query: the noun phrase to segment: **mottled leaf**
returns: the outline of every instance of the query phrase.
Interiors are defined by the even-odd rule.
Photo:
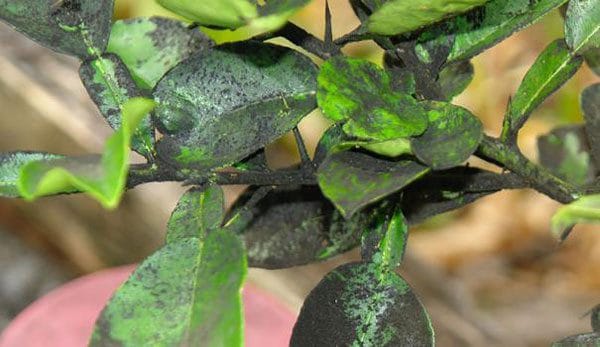
[[[189,29],[185,23],[172,19],[156,17],[136,18],[117,21],[113,24],[107,51],[118,55],[126,65],[137,85],[144,89],[152,89],[167,71],[196,52],[213,46],[213,42],[198,29]]]
[[[440,170],[450,168],[459,165],[468,159],[476,150],[483,136],[483,127],[481,121],[465,108],[447,103],[441,102],[427,102],[429,122],[429,127],[423,135],[411,139],[411,145],[413,152],[421,161],[435,170]]]
[[[229,165],[239,161],[289,131],[307,114],[315,108],[316,78],[317,68],[306,56],[284,47],[255,42],[245,42],[225,45],[196,54],[173,69],[159,82],[154,92],[154,97],[159,103],[156,112],[157,127],[165,135],[157,146],[158,154],[163,160],[180,167],[193,167],[206,170]]]
[[[167,225],[167,232],[166,239],[167,243],[176,242],[183,239],[194,237],[202,239],[210,232],[220,228],[225,213],[224,208],[224,198],[223,191],[219,185],[211,185],[200,188],[193,188],[187,191],[180,199],[171,215]]]
[[[318,78],[318,90],[317,97],[319,106],[323,111],[325,116],[336,122],[345,122],[343,130],[349,135],[362,139],[383,141],[422,134],[427,127],[427,119],[425,111],[411,95],[396,91],[392,87],[392,81],[390,77],[385,71],[374,64],[364,60],[339,56],[328,60],[321,68]]]
[[[592,195],[584,196],[567,205],[564,206],[559,209],[552,218],[552,226],[553,232],[556,236],[565,235],[565,232],[569,231],[575,224],[583,223],[594,224],[600,224],[600,194],[596,195]]]
[[[600,48],[600,0],[570,0],[567,9],[565,21],[565,33],[566,41],[568,45],[574,53],[581,53],[592,48]]]
[[[462,93],[466,89],[473,79],[474,75],[474,69],[473,65],[470,61],[466,60],[449,64],[444,68],[440,72],[438,79],[443,94],[446,98],[446,100],[451,101],[456,96]]]
[[[525,76],[519,88],[510,103],[504,122],[502,133],[504,137],[516,135],[518,131],[524,124],[534,110],[545,100],[565,83],[577,72],[583,61],[581,57],[572,55],[563,39],[558,39],[549,44],[536,60]]]
[[[118,56],[111,54],[104,54],[102,57],[95,60],[88,60],[81,65],[79,73],[82,81],[92,99],[98,107],[101,113],[113,129],[118,129],[121,125],[121,113],[124,105],[129,99],[141,96],[140,92],[137,88],[126,67]],[[136,130],[133,136],[131,146],[133,149],[147,158],[152,158],[154,155],[154,129],[151,123],[150,117],[146,117]]]
[[[363,260],[379,264],[390,271],[394,271],[400,265],[405,251],[408,238],[408,228],[405,217],[397,206],[390,213],[378,215],[376,221],[371,228],[367,228],[363,234],[361,245],[361,255]]]
[[[94,1],[72,0],[0,0],[0,18],[20,32],[43,45],[62,53],[78,56],[83,59],[95,58],[104,52],[108,41],[113,10],[113,0],[98,0]]]
[[[591,161],[589,144],[583,126],[570,126],[555,129],[548,134],[538,138],[538,144],[540,163],[554,174],[570,183],[581,186],[592,181],[595,176],[596,169]]]
[[[581,97],[581,107],[584,115],[585,123],[585,129],[591,150],[592,158],[594,160],[596,168],[600,171],[600,84],[595,84],[590,86],[583,91]]]
[[[5,197],[19,197],[21,196],[18,189],[18,182],[21,169],[28,164],[35,161],[52,160],[62,158],[64,156],[40,152],[9,152],[0,154],[0,196]]]
[[[121,127],[106,141],[104,154],[100,155],[92,155],[81,157],[50,159],[30,162],[22,167],[18,183],[19,193],[27,200],[32,200],[42,196],[50,195],[67,191],[82,191],[96,199],[106,208],[116,208],[124,191],[129,166],[130,142],[136,128],[144,118],[155,106],[154,102],[148,99],[134,98],[124,104],[122,112],[123,117]]]
[[[384,160],[359,152],[346,151],[333,154],[326,158],[320,166],[317,173],[318,182],[324,195],[333,202],[340,212],[347,218],[351,216],[362,208],[397,191],[426,174],[430,170],[421,164],[408,160]]]
[[[417,347],[434,346],[434,333],[427,313],[407,283],[398,275],[390,271],[382,271],[380,263],[352,263],[338,267],[327,275],[308,296],[302,308],[291,338],[290,347],[315,346],[335,346],[396,347],[403,346]]]
[[[234,347],[243,345],[243,321],[241,297],[241,288],[246,275],[247,267],[242,243],[236,235],[222,230],[218,230],[208,234],[205,239],[193,238],[184,238],[168,244],[146,259],[112,297],[98,319],[89,346],[229,346]]]
[[[441,20],[447,17],[470,10],[470,9],[484,4],[490,0],[418,0],[414,1],[398,0],[389,0],[385,1],[376,1],[381,4],[375,10],[366,23],[370,32],[383,35],[396,35],[412,31]]]

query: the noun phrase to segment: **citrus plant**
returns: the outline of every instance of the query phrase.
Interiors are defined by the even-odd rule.
[[[28,37],[56,51],[81,58],[80,78],[106,121],[115,129],[102,154],[74,157],[38,152],[13,152],[0,155],[0,195],[30,200],[51,194],[86,193],[108,208],[116,208],[124,191],[148,182],[178,181],[190,186],[171,215],[164,246],[147,258],[113,296],[99,317],[89,345],[158,346],[242,346],[243,330],[241,291],[248,266],[276,269],[320,261],[360,246],[362,261],[343,265],[327,275],[307,297],[293,332],[290,346],[434,346],[434,331],[427,313],[408,283],[396,273],[406,248],[409,226],[504,189],[532,188],[564,204],[552,220],[552,230],[564,240],[576,223],[600,223],[600,84],[591,85],[580,94],[585,123],[558,128],[539,139],[540,165],[522,155],[517,145],[519,131],[540,104],[572,77],[585,62],[600,74],[600,0],[348,0],[362,24],[334,41],[328,6],[323,40],[288,20],[311,0],[157,0],[186,21],[155,17],[112,21],[113,0],[0,0],[0,18]],[[501,134],[495,137],[485,134],[478,116],[451,101],[469,85],[474,73],[470,59],[562,6],[565,19],[565,37],[549,43],[526,74],[507,107]],[[273,170],[266,164],[264,146],[293,130],[302,161],[295,167]],[[317,107],[333,124],[321,138],[314,157],[310,158],[296,125]],[[345,44],[372,39],[386,52],[380,65],[342,54]],[[249,28],[258,35],[237,42],[217,45],[200,30],[204,27],[219,30]],[[600,344],[599,309],[592,310],[593,332],[556,342],[557,346]],[[229,211],[224,210],[222,185],[245,184],[250,186]],[[473,155],[501,168],[501,174],[464,164]],[[128,164],[130,149],[147,158],[145,164]],[[265,42],[277,37],[286,38],[294,48]]]

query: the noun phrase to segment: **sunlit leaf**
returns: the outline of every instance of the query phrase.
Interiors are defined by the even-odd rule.
[[[560,208],[552,218],[552,225],[553,233],[557,236],[559,236],[572,228],[576,224],[582,223],[593,224],[600,224],[600,194],[596,195],[592,195],[584,196],[571,203]]]
[[[566,41],[568,45],[574,53],[581,53],[592,48],[600,48],[600,0],[570,0],[569,2],[565,20],[565,31]]]
[[[0,153],[0,196],[5,197],[19,197],[21,196],[18,189],[18,183],[20,172],[23,166],[35,161],[52,160],[61,158],[65,158],[60,155],[38,152],[16,152]]]
[[[581,108],[583,112],[585,121],[585,129],[591,150],[592,159],[594,160],[596,168],[600,171],[600,84],[595,84],[590,86],[583,91],[581,97]]]

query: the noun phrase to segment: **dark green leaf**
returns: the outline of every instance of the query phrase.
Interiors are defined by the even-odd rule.
[[[243,171],[261,171],[265,172],[269,170],[266,154],[264,148],[257,151],[249,156],[245,158],[241,161],[233,165],[236,169]]]
[[[589,311],[591,323],[592,328],[594,332],[599,333],[600,333],[600,303],[593,308]]]
[[[349,135],[362,139],[383,141],[422,134],[427,127],[427,119],[425,111],[412,96],[393,90],[391,78],[385,71],[374,64],[364,60],[344,57],[334,57],[326,62],[322,67],[318,78],[319,87],[317,97],[319,105],[327,118],[339,122],[346,122],[343,129]]]
[[[595,176],[596,169],[591,162],[589,144],[583,126],[570,126],[555,129],[550,133],[538,138],[538,143],[540,163],[556,175],[570,183],[581,186],[592,181]]]
[[[581,57],[572,55],[563,39],[558,39],[549,44],[536,60],[525,76],[519,88],[510,103],[504,123],[503,130],[503,136],[510,136],[516,134],[526,121],[534,110],[547,98],[571,78],[579,68],[583,61]]]
[[[553,343],[551,347],[596,347],[600,345],[600,333],[586,333],[584,334],[574,335]]]
[[[376,6],[375,10],[366,23],[370,32],[383,35],[396,35],[412,31],[441,20],[445,18],[471,9],[484,4],[490,0],[418,0],[414,1],[398,0],[376,1],[380,5]]]
[[[597,49],[591,49],[585,52],[583,55],[587,64],[590,68],[596,75],[600,76],[600,48],[595,48]]]
[[[333,154],[326,158],[319,168],[317,174],[319,185],[325,196],[332,201],[341,213],[347,218],[351,216],[362,208],[380,199],[397,191],[426,174],[430,170],[421,164],[408,160],[392,161],[380,159],[360,152],[345,151]]]
[[[307,114],[315,108],[316,78],[317,68],[307,57],[287,48],[255,42],[246,42],[226,45],[194,55],[171,70],[158,84],[154,92],[154,97],[159,103],[156,112],[157,127],[165,136],[157,145],[158,153],[161,158],[179,167],[194,167],[207,170],[232,164],[244,158],[289,131]]]
[[[38,161],[51,160],[62,158],[64,156],[40,152],[10,152],[0,154],[0,196],[5,197],[19,197],[21,196],[18,189],[18,182],[21,169],[26,165],[32,162]]]
[[[223,190],[217,185],[211,185],[203,188],[193,188],[187,191],[180,199],[168,222],[166,239],[167,243],[175,242],[186,238],[195,237],[203,240],[209,232],[220,228],[224,215],[224,199]]]
[[[135,129],[154,107],[155,103],[151,100],[142,98],[133,98],[124,104],[122,112],[123,117],[121,127],[106,141],[104,154],[100,155],[91,155],[82,157],[50,159],[30,162],[22,167],[18,183],[19,193],[27,200],[32,200],[42,196],[50,195],[69,191],[82,191],[96,199],[106,208],[116,208],[124,191],[129,165],[130,143]]]
[[[408,228],[405,217],[397,206],[391,213],[379,215],[374,226],[365,230],[362,239],[361,254],[363,260],[379,264],[390,271],[394,271],[401,263],[406,247],[408,239]]]
[[[473,79],[474,75],[474,69],[473,65],[470,61],[466,60],[449,64],[441,70],[438,79],[443,94],[446,98],[446,100],[451,101],[456,96],[463,92],[466,89]]]
[[[595,84],[583,90],[581,97],[581,107],[584,115],[585,123],[585,129],[591,150],[592,157],[594,160],[596,168],[600,171],[600,84]]]
[[[43,45],[62,53],[74,55],[84,59],[99,57],[104,51],[108,41],[113,10],[113,0],[84,1],[80,0],[0,0],[0,19],[5,21],[17,30]]]
[[[241,297],[241,288],[245,278],[247,266],[242,243],[234,234],[221,230],[212,232],[203,240],[196,238],[184,238],[168,244],[146,259],[117,291],[102,312],[97,322],[90,344],[92,346],[229,346],[234,347],[243,345],[243,321]]]
[[[565,232],[571,229],[574,225],[579,223],[600,224],[600,194],[584,196],[567,205],[564,206],[559,209],[552,218],[552,225],[553,233],[557,236],[565,235]]]
[[[565,20],[565,31],[566,41],[573,53],[582,53],[592,48],[600,48],[600,0],[570,0],[569,2]]]
[[[396,347],[404,346],[417,347],[434,346],[433,328],[426,312],[408,284],[398,275],[390,271],[383,271],[377,263],[353,263],[340,266],[328,274],[311,292],[304,303],[297,322],[294,328],[290,346],[294,347],[315,346],[337,346]]]
[[[476,150],[483,136],[483,127],[481,122],[471,112],[464,108],[447,103],[441,102],[427,102],[429,122],[429,127],[423,135],[411,139],[411,146],[414,154],[423,162],[435,170],[440,170],[450,168],[459,165],[468,159]]]
[[[81,65],[79,73],[82,81],[92,99],[96,104],[102,114],[113,129],[118,129],[121,125],[121,111],[126,101],[132,98],[140,96],[140,93],[132,79],[127,69],[119,57],[113,54],[105,54],[101,58],[94,60],[88,60]],[[152,158],[154,155],[154,131],[149,117],[146,117],[136,130],[132,140],[131,147],[136,151],[147,158]]]
[[[214,43],[199,30],[188,29],[185,23],[172,19],[156,17],[138,18],[117,21],[113,24],[107,51],[118,55],[129,69],[133,78],[139,87],[145,89],[152,89],[164,74],[180,62],[184,60],[194,53],[211,47]]]

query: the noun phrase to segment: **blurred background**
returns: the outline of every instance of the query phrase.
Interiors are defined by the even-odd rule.
[[[564,244],[558,245],[549,233],[549,219],[559,205],[535,191],[503,191],[483,199],[461,210],[440,216],[412,230],[406,260],[400,271],[423,301],[433,319],[439,346],[545,346],[560,337],[590,330],[588,317],[580,317],[600,300],[600,227],[579,225]],[[184,190],[178,184],[162,183],[141,186],[127,193],[119,209],[108,211],[84,196],[62,196],[42,199],[34,203],[0,198],[0,331],[23,308],[42,294],[72,278],[108,267],[138,262],[162,245],[167,218]],[[42,48],[0,23],[0,151],[39,150],[68,154],[100,152],[104,140],[111,132],[88,97],[78,77],[78,61]],[[476,75],[472,84],[455,102],[468,108],[482,119],[488,134],[498,135],[507,101],[536,57],[549,42],[563,35],[561,16],[556,11],[537,24],[519,33],[474,59]],[[579,94],[583,88],[599,79],[585,66],[537,111],[521,132],[520,145],[528,157],[537,159],[536,137],[561,124],[581,121]],[[279,271],[251,270],[249,280],[280,299],[294,312],[299,311],[304,297],[323,275],[339,264],[359,258],[355,251],[327,262]],[[116,18],[170,14],[149,0],[117,0]],[[320,37],[324,29],[324,0],[315,0],[292,20]],[[359,24],[345,0],[332,0],[334,36],[342,36]],[[291,136],[286,136],[268,148],[270,164],[283,167],[299,159]],[[300,127],[312,151],[327,124],[316,112],[302,122]],[[347,46],[346,53],[379,62],[383,53],[372,42]],[[220,42],[250,34],[246,32],[210,33]],[[230,204],[245,187],[227,187]]]

